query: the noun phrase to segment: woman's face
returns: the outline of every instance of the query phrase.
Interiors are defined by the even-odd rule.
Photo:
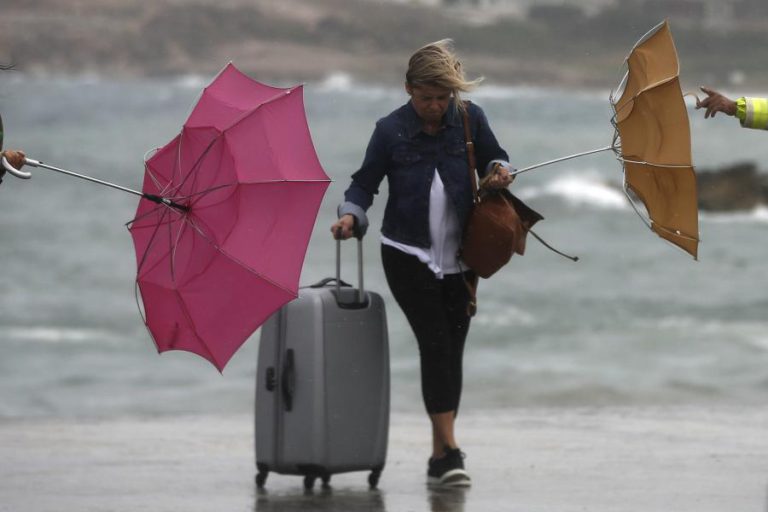
[[[406,83],[405,89],[411,97],[411,102],[416,112],[421,119],[428,123],[440,123],[443,116],[449,107],[452,96],[452,90],[427,85],[419,86],[412,86]]]

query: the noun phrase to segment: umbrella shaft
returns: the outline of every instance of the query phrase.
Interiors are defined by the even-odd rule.
[[[24,162],[29,166],[47,169],[53,171],[95,183],[145,198],[150,200],[159,204],[165,204],[183,211],[189,211],[189,207],[184,205],[179,204],[165,198],[151,194],[148,194],[119,185],[82,174],[48,165],[38,161],[27,158]]]
[[[44,164],[45,163],[26,158],[25,164],[35,167],[42,168],[57,172],[67,175],[106,186],[119,190],[143,197],[144,193],[109,182],[71,171]]]
[[[538,168],[550,165],[556,163],[600,152],[611,150],[616,150],[616,146],[611,145],[606,147],[595,149],[588,151],[570,155],[552,160],[544,162],[520,169],[518,169],[510,173],[512,176]]]

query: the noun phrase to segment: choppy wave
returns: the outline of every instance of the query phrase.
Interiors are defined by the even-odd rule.
[[[344,72],[334,72],[329,74],[322,81],[310,84],[310,85],[316,92],[328,94],[329,93],[337,93],[358,98],[374,100],[381,99],[402,97],[404,93],[401,87],[368,84],[364,84],[355,80],[353,76]]]
[[[480,100],[487,99],[511,99],[534,100],[557,97],[576,99],[587,101],[608,101],[609,89],[590,89],[568,90],[556,87],[517,85],[513,86],[484,84],[473,92],[464,94],[467,98]],[[353,75],[343,71],[335,71],[330,73],[322,80],[311,84],[314,89],[323,92],[336,92],[365,97],[402,97],[404,93],[401,85],[378,85],[357,80]]]
[[[0,337],[7,340],[17,340],[27,342],[35,342],[55,344],[62,343],[72,344],[89,343],[97,341],[101,343],[115,343],[120,341],[114,332],[101,329],[77,328],[45,326],[47,327],[8,327],[0,328]]]
[[[355,85],[353,78],[350,74],[342,72],[335,72],[328,75],[320,82],[316,84],[318,89],[324,91],[331,91],[348,92],[352,90]]]
[[[479,324],[494,327],[502,327],[533,326],[537,324],[535,316],[529,312],[513,306],[508,306],[503,309],[496,307],[489,312],[480,311],[474,321]]]
[[[177,86],[188,89],[198,89],[204,87],[210,83],[213,77],[208,76],[193,74],[185,75],[178,76],[175,80],[174,84]]]
[[[678,332],[685,333],[687,338],[694,340],[700,338],[723,340],[724,342],[741,343],[763,351],[768,351],[768,322],[753,320],[730,320],[706,319],[689,315],[681,315],[635,321],[636,326],[642,328],[652,327],[669,333]]]
[[[768,224],[768,207],[764,206],[759,206],[751,210],[736,212],[721,213],[705,212],[700,212],[700,218],[704,221],[716,223],[753,223],[755,222]]]
[[[579,206],[589,206],[601,209],[624,210],[631,208],[624,193],[617,184],[609,183],[595,173],[581,173],[577,175],[573,174],[563,176],[538,186],[521,187],[518,191],[518,195],[524,200],[545,196],[560,197],[569,204]]]
[[[575,171],[539,185],[520,187],[515,192],[521,199],[526,200],[542,197],[554,197],[562,199],[568,204],[574,206],[584,206],[607,210],[626,210],[632,208],[619,183],[607,181],[596,172],[592,171],[580,171],[577,175]],[[716,212],[700,211],[700,218],[703,222],[720,223],[751,223],[768,224],[768,207],[762,205],[749,210],[730,212]]]
[[[556,87],[536,86],[503,86],[484,84],[474,91],[466,96],[471,98],[482,99],[527,99],[534,100],[557,97],[583,100],[584,101],[604,101],[607,105],[610,91],[608,88],[604,89],[579,89],[575,90]]]

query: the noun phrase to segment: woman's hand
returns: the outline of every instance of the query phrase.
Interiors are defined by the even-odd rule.
[[[730,116],[735,116],[737,109],[736,102],[713,90],[702,86],[701,89],[707,96],[704,100],[700,101],[697,100],[696,109],[706,108],[705,119],[715,116],[717,112],[722,112]]]
[[[346,240],[354,236],[355,217],[349,213],[341,217],[331,227],[331,231],[333,235],[334,239]]]
[[[514,176],[510,174],[508,168],[497,162],[486,177],[481,180],[480,184],[480,188],[486,190],[496,190],[508,187],[514,180]]]

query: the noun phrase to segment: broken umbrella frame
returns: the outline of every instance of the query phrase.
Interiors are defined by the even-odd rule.
[[[273,312],[298,296],[298,284],[307,246],[324,193],[330,182],[316,155],[304,110],[302,87],[276,88],[256,82],[229,63],[203,91],[179,135],[146,160],[142,192],[26,158],[26,165],[47,169],[140,196],[135,218],[128,223],[135,247],[137,263],[137,286],[143,306],[142,317],[159,351],[182,350],[201,355],[221,372],[234,353]],[[32,173],[13,168],[3,159],[2,165],[13,175],[28,180]]]
[[[645,34],[634,46],[625,61],[627,70],[615,91],[611,92],[609,99],[613,112],[611,123],[615,129],[611,145],[544,162],[511,172],[515,175],[556,163],[611,150],[621,164],[624,175],[623,190],[633,208],[650,230],[686,251],[696,259],[699,239],[696,179],[691,156],[690,128],[679,80],[679,64],[668,22],[664,21]],[[648,214],[642,213],[634,198],[640,199]]]

